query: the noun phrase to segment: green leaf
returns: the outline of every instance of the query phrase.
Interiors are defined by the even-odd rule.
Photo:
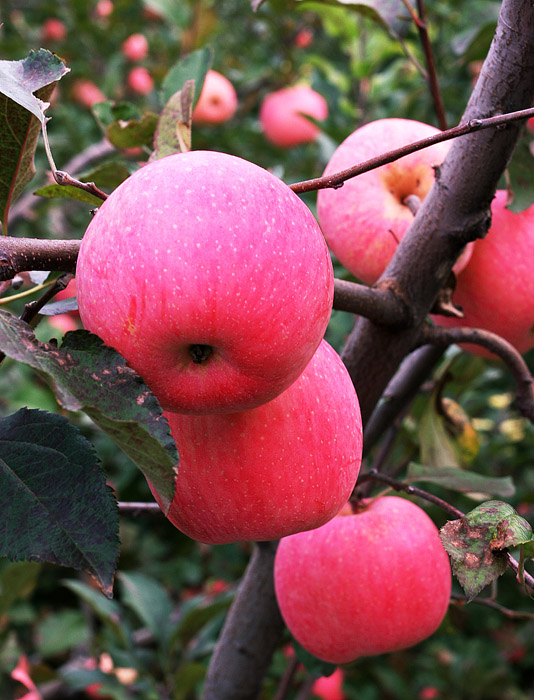
[[[89,632],[86,620],[82,612],[75,610],[66,609],[51,614],[44,618],[39,624],[37,628],[37,647],[40,654],[46,657],[57,655],[69,650],[74,647],[89,641]]]
[[[9,562],[5,561],[4,566],[0,568],[0,618],[7,614],[12,604],[17,600],[25,598],[31,594],[35,588],[39,574],[41,570],[41,564],[34,562],[23,561],[17,562]]]
[[[56,55],[43,49],[31,51],[28,57],[19,61],[0,61],[0,141],[2,145],[0,152],[0,169],[2,176],[0,183],[0,217],[3,227],[3,232],[6,233],[9,208],[35,175],[34,156],[41,126],[45,118],[44,112],[48,105],[47,101],[51,94],[57,81],[69,70]]]
[[[174,688],[172,700],[186,700],[198,684],[204,679],[206,672],[206,667],[200,663],[189,663],[179,668],[174,677]]]
[[[407,481],[427,482],[438,484],[446,488],[462,492],[483,492],[494,496],[507,497],[513,496],[515,492],[515,487],[511,477],[488,477],[475,472],[465,470],[454,467],[441,467],[437,469],[418,464],[412,463],[408,466]]]
[[[162,87],[161,100],[163,104],[167,104],[171,97],[181,90],[187,81],[194,81],[194,96],[192,106],[193,110],[200,95],[206,74],[212,65],[213,57],[213,53],[210,48],[205,47],[190,54],[172,67],[164,79]]]
[[[121,609],[116,601],[106,598],[93,588],[78,580],[63,580],[63,585],[74,593],[86,603],[94,613],[105,625],[111,629],[114,634],[122,643],[126,649],[130,645],[129,632],[122,622]]]
[[[15,560],[45,561],[86,571],[96,578],[106,595],[111,595],[115,568],[119,552],[117,505],[98,462],[92,446],[66,418],[35,409],[21,409],[17,413],[0,420],[0,555]]]
[[[177,642],[185,646],[198,634],[203,627],[223,612],[228,610],[233,600],[234,595],[229,593],[218,597],[214,600],[207,603],[203,599],[200,604],[194,604],[185,610],[173,633],[172,637],[169,643],[171,649]]]
[[[38,342],[31,327],[4,310],[0,310],[0,349],[9,357],[32,367],[44,376],[52,387],[60,404],[66,409],[72,411],[82,410],[103,429],[154,485],[160,495],[166,513],[173,497],[178,456],[168,425],[157,400],[137,374],[127,366],[124,358],[112,348],[105,346],[98,337],[86,331],[67,332],[60,350],[53,344]]]
[[[121,599],[123,604],[131,608],[145,625],[151,630],[155,638],[162,642],[165,638],[169,627],[169,620],[172,610],[172,603],[165,589],[155,580],[143,574],[119,572],[118,576],[121,586]]]
[[[374,22],[393,34],[404,33],[410,26],[411,19],[407,11],[398,0],[316,0],[319,2],[326,4],[346,7],[362,16],[367,18]]]
[[[129,177],[135,168],[132,168],[124,163],[119,161],[109,161],[99,165],[93,169],[77,176],[82,182],[94,182],[100,188],[113,190]]]
[[[189,24],[190,18],[190,11],[186,4],[175,0],[143,0],[143,4],[145,7],[154,11],[165,19],[171,25],[185,28]]]
[[[507,560],[504,549],[532,542],[532,530],[528,522],[518,515],[511,505],[499,501],[489,501],[480,505],[460,519],[448,522],[439,532],[444,547],[451,557],[453,569],[469,600],[473,599],[482,589],[502,574],[507,569]]]
[[[337,666],[317,658],[309,652],[294,639],[293,638],[292,643],[296,656],[310,674],[315,677],[330,676],[336,670]]]
[[[158,115],[151,112],[146,112],[140,120],[118,121],[112,123],[107,127],[105,132],[108,139],[116,148],[129,148],[146,146],[152,144],[158,121]]]
[[[95,104],[92,108],[92,111],[103,130],[112,124],[119,121],[125,121],[140,120],[142,115],[138,107],[132,103],[126,102],[117,102],[107,101]]]
[[[154,152],[150,160],[155,160],[172,154],[190,151],[191,146],[192,103],[194,91],[194,81],[190,80],[184,84],[183,89],[173,95],[166,104],[160,117],[154,140]]]
[[[97,207],[102,204],[102,200],[89,192],[70,185],[65,185],[51,184],[42,187],[34,191],[34,195],[51,199],[64,198],[84,202]]]
[[[509,199],[507,208],[514,212],[518,213],[522,212],[534,203],[534,156],[531,150],[531,146],[534,140],[530,132],[525,132],[522,139],[518,142],[508,167],[509,187],[512,195]]]

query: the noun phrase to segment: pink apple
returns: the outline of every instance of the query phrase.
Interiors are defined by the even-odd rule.
[[[501,336],[523,353],[534,347],[534,205],[519,214],[506,209],[507,191],[499,190],[492,203],[492,224],[485,238],[476,241],[471,258],[467,266],[459,275],[453,301],[462,307],[465,315],[463,319],[435,316],[436,323],[447,326],[470,326],[491,331]],[[489,357],[490,353],[479,346],[467,345],[467,349],[476,354]]]
[[[416,195],[423,201],[435,179],[433,167],[441,164],[450,147],[450,142],[444,142],[417,152],[346,181],[341,188],[319,190],[317,203],[319,222],[329,246],[338,259],[353,275],[366,284],[374,284],[384,271],[413,219],[413,213],[404,203],[408,195]],[[389,118],[371,122],[357,129],[340,144],[326,167],[324,175],[330,175],[384,153],[438,133],[438,129],[420,122],[405,119]],[[466,263],[471,249],[467,249],[455,268],[457,273]]]
[[[129,36],[123,43],[121,47],[121,50],[124,56],[130,61],[134,62],[143,60],[147,56],[149,48],[148,42],[145,36],[140,33],[136,33]]]
[[[330,676],[318,678],[314,683],[311,690],[312,694],[323,700],[345,700],[346,696],[343,692],[342,687],[344,676],[343,672],[341,668],[337,668]]]
[[[108,17],[113,13],[114,5],[112,0],[99,0],[95,7],[95,16],[101,19],[104,19]]]
[[[296,534],[281,541],[275,559],[275,590],[281,613],[289,629],[302,646],[318,658],[337,664],[350,662],[360,657],[376,655],[409,647],[430,636],[440,624],[447,610],[451,587],[451,573],[448,557],[441,543],[436,526],[421,508],[409,501],[398,497],[383,497],[363,502],[361,511],[353,513],[347,508],[325,525],[313,531]]]
[[[232,414],[188,415],[165,412],[180,456],[175,495],[167,516],[176,527],[192,538],[210,544],[219,544],[247,540],[271,540],[319,526],[335,516],[352,491],[359,471],[362,445],[361,419],[357,397],[351,380],[338,354],[324,340],[299,378],[277,398],[254,409]]]
[[[306,48],[310,46],[313,41],[314,35],[313,31],[309,28],[302,28],[297,34],[294,39],[294,43],[297,48]]]
[[[44,23],[41,31],[42,41],[46,43],[51,42],[58,42],[62,41],[66,38],[67,32],[65,24],[59,18],[48,18]]]
[[[193,112],[193,122],[199,124],[218,124],[226,121],[232,117],[236,110],[238,105],[236,92],[232,84],[226,77],[214,70],[209,70],[206,74],[201,93],[198,101]]]
[[[165,409],[193,413],[229,412],[251,408],[274,398],[298,377],[318,347],[328,323],[333,295],[333,272],[330,257],[318,224],[305,204],[281,180],[255,164],[224,153],[195,151],[162,158],[139,169],[110,195],[93,218],[82,241],[76,274],[79,310],[85,327],[102,337],[105,343],[116,348],[146,381]]]
[[[97,86],[89,80],[79,79],[73,85],[71,92],[73,99],[81,105],[87,108],[91,108],[95,104],[107,101],[107,98]]]
[[[279,90],[266,96],[261,105],[259,117],[265,136],[272,143],[283,148],[288,148],[314,140],[319,132],[319,127],[306,117],[306,115],[320,121],[326,119],[328,112],[328,108],[325,98],[307,85],[298,85]]]
[[[133,68],[132,68],[127,77],[127,83],[132,91],[142,95],[148,95],[154,88],[154,81],[148,70],[144,67],[138,66]]]

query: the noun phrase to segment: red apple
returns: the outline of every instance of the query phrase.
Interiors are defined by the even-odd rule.
[[[143,60],[147,56],[149,48],[148,42],[145,36],[140,33],[136,33],[129,36],[123,43],[121,49],[124,56],[130,61],[134,62]]]
[[[41,32],[42,41],[46,43],[51,42],[59,42],[64,40],[67,34],[67,30],[65,25],[59,18],[48,18],[43,24]]]
[[[91,108],[95,104],[107,101],[107,98],[97,86],[89,80],[79,79],[74,82],[71,92],[72,98],[81,105],[87,108]]]
[[[145,67],[139,66],[132,68],[127,77],[127,83],[132,91],[142,95],[148,95],[154,88],[154,82],[152,77],[149,72]]]
[[[206,74],[201,93],[198,101],[193,112],[193,122],[199,124],[218,124],[226,121],[232,117],[236,110],[238,105],[236,92],[232,84],[226,77],[214,70],[209,70]]]
[[[283,148],[288,148],[314,140],[319,132],[318,126],[305,117],[310,116],[319,121],[326,119],[328,112],[328,108],[325,98],[307,85],[298,85],[279,90],[266,96],[261,105],[259,117],[265,136],[272,143]]]
[[[101,19],[104,19],[108,17],[112,14],[114,7],[112,0],[99,0],[95,7],[95,16]]]
[[[214,413],[248,409],[275,398],[298,377],[318,347],[328,323],[333,295],[333,269],[324,238],[311,212],[286,184],[264,169],[243,159],[217,152],[194,151],[162,158],[139,169],[110,195],[93,218],[82,241],[76,274],[79,310],[85,327],[102,337],[105,343],[116,348],[148,383],[166,410],[194,413]]]
[[[426,686],[421,689],[418,696],[419,700],[435,700],[440,697],[441,694],[438,688],[434,686]]]
[[[301,48],[306,48],[310,46],[313,42],[314,34],[312,30],[308,28],[304,28],[299,31],[295,37],[294,43],[296,47]]]
[[[485,238],[475,242],[471,258],[467,266],[459,275],[453,301],[462,307],[465,317],[461,319],[435,316],[436,323],[447,326],[471,326],[494,332],[508,341],[522,353],[534,347],[534,205],[519,214],[506,208],[507,191],[499,190],[492,203],[492,224]],[[479,346],[465,345],[471,352],[488,358],[491,354]]]
[[[447,610],[451,587],[451,573],[448,557],[441,543],[436,526],[421,508],[409,501],[398,497],[385,497],[364,501],[357,514],[346,508],[336,517],[321,528],[287,537],[281,541],[276,556],[274,573],[276,594],[282,615],[289,629],[302,646],[320,659],[337,664],[350,662],[358,658],[390,652],[409,647],[430,636],[440,624]]]
[[[353,275],[366,284],[374,284],[384,271],[413,219],[413,213],[404,203],[408,195],[415,195],[423,201],[435,179],[433,166],[441,164],[450,147],[450,142],[443,142],[417,152],[346,181],[341,189],[321,189],[318,194],[317,209],[320,224],[329,246],[339,260]],[[330,175],[386,152],[438,133],[438,129],[420,122],[405,119],[389,118],[371,122],[357,129],[340,144],[327,165],[324,175]],[[471,250],[469,246],[455,267],[457,273],[466,263]]]
[[[362,445],[361,420],[358,401],[351,379],[338,354],[324,340],[300,377],[276,399],[251,410],[232,414],[188,415],[165,412],[180,456],[175,495],[167,516],[176,527],[192,538],[210,544],[219,544],[247,540],[272,540],[321,525],[335,516],[354,488],[360,465]]]
[[[320,677],[314,682],[311,690],[312,694],[324,700],[345,700],[346,696],[343,692],[342,687],[344,676],[343,672],[341,668],[337,668],[331,676]]]

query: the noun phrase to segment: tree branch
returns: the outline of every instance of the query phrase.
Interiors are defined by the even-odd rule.
[[[451,328],[425,325],[422,329],[421,338],[425,344],[430,343],[441,348],[454,344],[470,343],[480,345],[501,358],[510,370],[516,383],[517,389],[516,398],[519,412],[534,424],[534,380],[526,363],[515,347],[501,337],[491,332],[480,329],[463,327]]]
[[[14,278],[19,272],[31,270],[75,272],[77,258],[80,245],[80,240],[63,240],[24,238],[19,238],[3,236],[0,240],[0,281],[5,281]]]

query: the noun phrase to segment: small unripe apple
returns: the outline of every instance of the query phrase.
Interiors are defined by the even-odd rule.
[[[261,105],[259,117],[265,136],[272,143],[283,148],[289,148],[304,143],[313,141],[319,133],[319,127],[306,117],[310,116],[319,121],[325,120],[328,115],[328,107],[325,98],[307,85],[298,85],[273,92],[266,96]]]
[[[132,62],[141,61],[147,56],[149,48],[148,42],[145,36],[140,33],[136,33],[129,36],[123,43],[121,49],[122,52],[125,57]]]
[[[148,95],[154,88],[154,81],[148,70],[145,67],[137,66],[132,68],[127,77],[127,83],[131,90],[142,95]]]
[[[337,258],[353,275],[366,284],[374,284],[384,271],[415,216],[405,202],[408,195],[416,195],[421,201],[425,198],[435,178],[433,167],[442,163],[450,147],[450,142],[442,142],[350,179],[339,189],[324,189],[319,191],[317,202],[318,219],[329,246]],[[324,172],[326,177],[386,152],[439,133],[438,129],[417,121],[395,118],[375,120],[359,128],[346,138],[335,151]],[[456,272],[465,267],[471,248],[467,248],[455,267]]]
[[[65,25],[59,18],[49,18],[43,23],[41,34],[43,42],[58,42],[64,40],[67,34],[67,30]]]
[[[333,293],[333,268],[325,241],[313,214],[285,183],[259,166],[231,155],[216,152],[194,151],[159,159],[138,170],[110,194],[91,221],[81,244],[76,274],[79,309],[84,326],[119,351],[148,384],[166,410],[196,413],[231,412],[253,407],[270,400],[287,388],[302,372],[322,340],[330,316]]]
[[[330,676],[324,676],[317,679],[313,684],[310,692],[323,700],[345,700],[346,696],[343,692],[342,687],[344,676],[343,670],[341,668],[337,668]]]
[[[80,79],[73,84],[71,92],[72,98],[81,105],[87,108],[91,108],[95,104],[107,101],[107,98],[104,94],[95,84],[88,80]]]
[[[463,326],[479,328],[496,333],[516,347],[521,354],[534,347],[534,205],[519,213],[507,209],[507,191],[498,190],[491,205],[492,217],[491,226],[485,238],[476,241],[468,265],[458,276],[453,301],[463,308],[464,319],[436,316],[435,321],[441,325],[454,327]],[[471,344],[464,347],[473,353],[485,357],[493,357],[487,350]]]
[[[271,540],[319,526],[335,516],[352,491],[358,475],[361,460],[362,440],[361,420],[358,400],[350,377],[338,354],[324,340],[299,378],[274,400],[250,410],[232,414],[188,415],[165,412],[180,456],[174,499],[166,516],[176,527],[192,538],[208,544],[220,544],[248,540]]]
[[[238,104],[236,92],[232,84],[226,77],[214,70],[209,70],[206,74],[201,93],[198,101],[193,112],[193,122],[199,124],[218,124],[226,121],[232,117],[236,110]]]
[[[451,571],[448,557],[441,543],[437,528],[423,510],[408,500],[397,497],[383,497],[363,502],[359,511],[353,514],[347,506],[332,520],[316,530],[301,533],[282,539],[276,553],[274,572],[276,594],[281,613],[290,631],[301,645],[318,658],[337,664],[350,662],[360,657],[371,656],[407,648],[427,638],[438,628],[447,610],[451,588]]]

